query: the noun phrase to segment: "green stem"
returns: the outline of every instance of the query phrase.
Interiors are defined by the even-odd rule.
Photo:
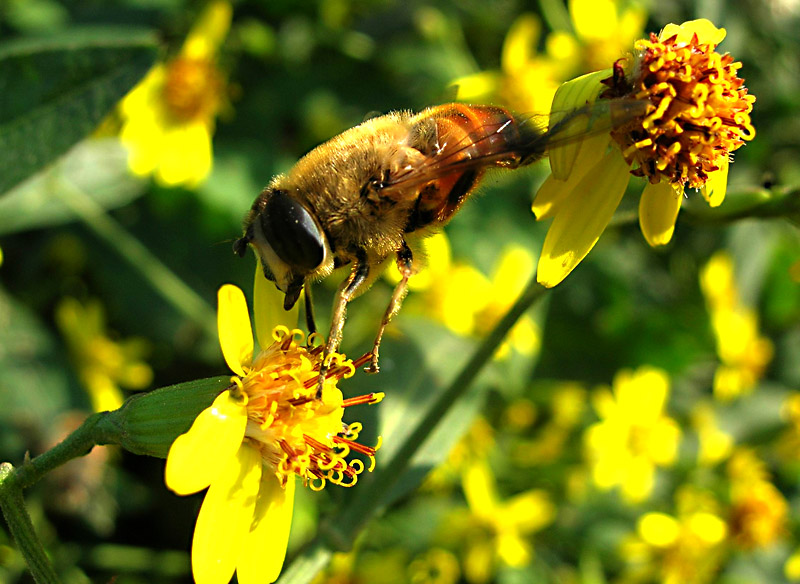
[[[13,466],[8,463],[3,463],[0,467],[0,507],[10,531],[19,549],[23,556],[34,579],[39,584],[58,584],[59,580],[37,535],[24,503],[21,489],[7,486],[6,481],[14,472]]]
[[[48,472],[74,458],[87,454],[94,445],[105,442],[105,437],[98,429],[98,424],[107,413],[93,414],[76,430],[55,447],[31,460],[26,460],[18,469],[7,463],[0,464],[0,506],[10,531],[36,582],[40,584],[57,584],[59,580],[36,533],[22,497],[23,489],[33,484]]]
[[[399,447],[393,458],[387,461],[381,461],[381,472],[363,478],[359,483],[357,494],[346,508],[322,527],[325,537],[338,549],[349,549],[355,537],[370,519],[379,512],[386,503],[385,497],[407,469],[415,453],[433,431],[455,401],[463,396],[516,322],[546,291],[536,280],[535,275],[515,303],[481,344],[464,367],[447,388],[440,392],[425,415]]]
[[[199,324],[207,334],[214,338],[217,336],[215,311],[193,290],[180,279],[139,241],[110,216],[105,211],[96,201],[74,185],[65,181],[70,194],[62,196],[62,200],[74,211],[92,232],[120,254],[151,286],[159,294],[175,308],[191,320]]]

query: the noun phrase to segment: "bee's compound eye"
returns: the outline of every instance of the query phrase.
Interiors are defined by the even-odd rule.
[[[261,215],[262,228],[265,238],[277,256],[291,268],[308,272],[312,271],[322,263],[325,251],[324,236],[320,228],[303,205],[288,196],[284,191],[275,190],[269,198]]]

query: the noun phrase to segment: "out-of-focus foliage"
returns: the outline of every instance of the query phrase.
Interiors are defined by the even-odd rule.
[[[317,582],[396,582],[721,583],[800,581],[800,204],[800,36],[800,7],[786,0],[661,3],[595,2],[316,0],[300,2],[231,1],[229,26],[210,32],[199,54],[187,48],[209,4],[190,0],[7,0],[0,8],[0,307],[0,461],[19,462],[50,447],[109,394],[148,389],[227,373],[214,332],[214,300],[220,284],[231,282],[250,291],[255,263],[230,252],[245,213],[263,185],[309,149],[376,112],[432,105],[462,97],[546,112],[558,83],[611,64],[632,41],[673,22],[703,17],[728,30],[723,48],[744,64],[739,73],[757,99],[752,116],[757,137],[735,152],[725,203],[712,214],[689,189],[671,242],[665,249],[650,249],[634,223],[640,180],[635,178],[610,227],[580,267],[525,315],[475,384],[416,453],[412,466],[385,496],[386,514],[370,523],[351,553],[337,554]],[[429,268],[384,337],[379,376],[358,375],[340,384],[345,396],[383,390],[384,402],[353,414],[384,437],[375,472],[397,455],[397,445],[531,277],[548,224],[536,224],[529,205],[549,169],[542,163],[527,170],[492,175],[429,248]],[[163,485],[164,460],[98,448],[27,491],[25,499],[56,569],[66,582],[190,583],[189,548],[201,496],[177,499]],[[209,57],[214,83],[198,68],[179,66],[169,90],[152,89],[138,107],[163,97],[194,121],[193,136],[212,140],[213,164],[180,176],[131,162],[119,135],[148,135],[162,111],[137,130],[121,98],[143,79],[156,53],[148,38],[160,38],[159,75],[189,54]],[[342,350],[352,357],[367,352],[393,286],[389,272],[349,307]],[[288,561],[351,496],[330,489],[320,494],[298,489]],[[5,526],[0,531],[0,582],[31,582]],[[314,289],[318,321],[327,329],[333,290],[345,275],[338,272]],[[199,146],[184,134],[162,152],[176,163],[181,145]]]

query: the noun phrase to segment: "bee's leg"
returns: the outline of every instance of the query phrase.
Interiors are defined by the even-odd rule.
[[[397,253],[397,265],[401,275],[401,280],[396,286],[393,293],[384,315],[373,346],[370,362],[364,370],[369,373],[377,373],[379,370],[378,361],[379,347],[386,327],[399,310],[403,300],[407,292],[408,281],[412,273],[412,266],[413,254],[405,241],[403,241],[403,245]]]
[[[315,333],[317,329],[316,329],[310,282],[307,281],[304,286],[305,298],[305,314],[307,329],[309,334]]]
[[[345,320],[346,306],[360,286],[367,278],[369,274],[369,265],[364,250],[358,250],[350,276],[340,284],[335,297],[330,331],[325,348],[319,374],[319,381],[315,398],[320,399],[322,394],[323,385],[330,367],[330,356],[335,352],[339,345]]]

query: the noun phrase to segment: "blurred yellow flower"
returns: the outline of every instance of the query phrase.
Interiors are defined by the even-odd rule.
[[[636,535],[624,544],[621,550],[628,565],[628,572],[622,581],[631,582],[650,582],[657,581],[663,584],[702,584],[714,581],[725,551],[727,527],[718,510],[718,505],[711,497],[690,487],[684,487],[677,494],[677,512],[675,516],[659,512],[648,512],[638,520]]]
[[[595,484],[602,489],[610,489],[616,486],[620,487],[624,498],[630,503],[638,503],[647,498],[653,490],[656,467],[669,466],[675,462],[681,433],[680,426],[664,413],[669,395],[669,380],[665,372],[652,367],[642,367],[634,371],[620,371],[615,377],[612,391],[605,389],[597,390],[592,397],[593,404],[601,420],[587,428],[584,435],[585,451]]]
[[[556,509],[547,492],[536,489],[523,492],[505,501],[500,500],[494,478],[488,465],[484,460],[475,462],[464,469],[462,476],[462,485],[474,526],[479,528],[477,533],[472,529],[467,538],[463,572],[468,582],[477,583],[490,582],[497,562],[513,567],[525,566],[531,561],[532,551],[529,535],[547,526],[555,519]]]
[[[606,102],[612,112],[621,111],[623,123],[608,134],[594,134],[579,142],[575,141],[550,149],[551,174],[538,191],[532,208],[538,220],[553,219],[544,242],[538,268],[538,281],[548,288],[561,282],[591,250],[610,221],[625,192],[632,174],[649,179],[640,197],[639,216],[641,231],[650,246],[663,245],[670,241],[686,187],[700,189],[710,205],[717,206],[724,200],[730,154],[756,135],[749,116],[755,100],[736,73],[742,66],[729,55],[715,52],[726,32],[703,19],[678,25],[668,24],[659,35],[635,42],[633,57],[617,61],[613,68],[579,77],[559,87],[550,109],[554,116],[600,99],[624,98],[628,101]]]
[[[710,315],[719,357],[721,362],[715,373],[713,387],[715,397],[724,400],[730,400],[751,393],[773,356],[773,347],[770,340],[759,335],[759,325],[757,311],[741,303],[734,275],[733,259],[726,252],[717,252],[708,262],[702,270],[700,276],[700,283]]]
[[[64,338],[79,378],[89,395],[93,410],[97,412],[114,410],[120,407],[124,400],[122,389],[138,390],[146,388],[152,381],[152,370],[142,359],[149,351],[147,341],[137,338],[114,340],[108,337],[103,309],[99,301],[91,300],[84,305],[72,298],[65,298],[56,306],[55,321]]]
[[[227,364],[235,374],[228,389],[221,393],[210,407],[201,412],[188,432],[178,437],[169,451],[165,472],[166,485],[179,495],[189,495],[209,487],[197,519],[192,546],[192,570],[196,584],[227,584],[235,570],[241,584],[272,583],[279,576],[285,556],[291,522],[296,474],[310,489],[321,490],[328,482],[351,487],[366,467],[360,459],[346,459],[352,451],[363,454],[374,464],[375,449],[356,443],[362,424],[342,422],[343,408],[361,403],[377,403],[384,395],[376,393],[344,400],[336,382],[351,375],[368,357],[352,362],[335,353],[320,399],[315,398],[323,347],[299,344],[303,333],[276,326],[272,334],[274,342],[255,354],[247,305],[241,289],[227,284],[220,289],[218,321],[221,348]],[[264,326],[260,318],[256,326]]]
[[[727,470],[730,481],[731,507],[729,521],[730,533],[735,544],[740,548],[746,550],[767,547],[782,538],[788,535],[789,506],[783,495],[770,481],[766,465],[750,449],[740,449],[732,456],[727,466]]]
[[[641,34],[646,15],[642,7],[626,2],[611,0],[569,0],[568,5],[573,31],[556,30],[550,33],[544,39],[544,51],[540,53],[537,49],[541,39],[542,25],[538,16],[528,13],[519,16],[509,30],[503,46],[500,70],[479,72],[456,80],[459,100],[474,102],[499,102],[518,112],[544,111],[550,104],[559,84],[580,73],[604,68],[624,54]]]
[[[424,255],[427,259],[427,268],[416,277],[415,289],[425,291],[416,298],[412,298],[408,304],[410,311],[416,308],[459,335],[481,337],[487,335],[517,299],[533,272],[534,256],[522,246],[511,246],[505,249],[491,276],[487,277],[470,264],[452,262],[449,243],[443,232],[423,240]],[[496,356],[501,358],[507,354],[510,347],[524,355],[533,355],[538,351],[540,340],[540,330],[531,316],[523,315],[511,330],[506,341],[499,347]],[[394,266],[386,273],[391,281],[399,281],[399,274]]]
[[[157,181],[168,186],[183,185],[194,187],[205,179],[212,167],[212,137],[216,117],[225,103],[226,80],[217,65],[217,53],[230,27],[232,9],[229,1],[211,0],[189,33],[178,55],[164,63],[155,65],[142,81],[122,100],[120,110],[123,121],[121,140],[129,151],[129,167],[134,174],[144,176],[154,175]]]

